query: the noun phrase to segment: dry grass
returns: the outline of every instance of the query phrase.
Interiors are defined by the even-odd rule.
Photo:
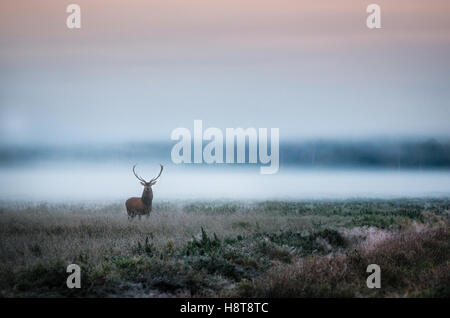
[[[262,296],[266,297],[381,296],[448,296],[448,283],[449,241],[448,222],[449,200],[373,200],[282,202],[182,202],[157,204],[149,219],[128,221],[122,204],[77,204],[67,205],[2,203],[0,210],[0,292],[2,296],[181,296]],[[76,263],[82,266],[84,288],[80,290],[68,290],[65,286],[65,265]],[[382,266],[383,289],[374,291],[365,288],[365,269],[370,262]]]
[[[352,251],[319,257],[307,257],[292,264],[280,264],[271,268],[265,276],[256,278],[253,283],[245,282],[239,286],[240,296],[263,297],[446,297],[450,297],[450,230],[448,226],[419,231],[411,230],[400,233],[395,233],[386,239],[379,241],[367,249],[360,245]],[[366,269],[368,264],[378,264],[381,269],[382,289],[370,289],[366,287]]]
[[[182,207],[172,205],[170,210],[156,207],[150,218],[145,218],[128,221],[124,210],[120,205],[100,206],[82,206],[78,205],[66,206],[41,205],[36,207],[16,208],[3,208],[0,213],[1,261],[2,265],[13,266],[17,268],[30,266],[38,261],[54,259],[57,254],[64,262],[73,260],[74,256],[83,255],[88,257],[94,261],[99,261],[103,255],[99,251],[110,252],[130,251],[139,242],[144,242],[147,237],[151,237],[156,249],[163,249],[170,243],[176,248],[181,248],[194,236],[198,235],[203,227],[208,233],[214,233],[221,237],[234,237],[240,234],[248,233],[257,229],[264,232],[274,232],[280,229],[294,228],[299,231],[304,227],[300,222],[292,223],[292,218],[287,217],[281,218],[277,216],[259,215],[255,212],[241,211],[233,213],[211,214],[185,211]],[[40,253],[33,252],[32,246],[39,246]]]

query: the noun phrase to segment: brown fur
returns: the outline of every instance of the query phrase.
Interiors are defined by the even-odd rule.
[[[146,187],[143,192],[142,197],[134,197],[130,198],[126,201],[126,205],[127,213],[129,218],[133,218],[137,216],[141,217],[141,215],[145,215],[148,217],[152,209],[152,205],[153,195],[151,187]]]

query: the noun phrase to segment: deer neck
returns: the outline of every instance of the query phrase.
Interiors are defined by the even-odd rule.
[[[153,194],[151,188],[150,191],[143,191],[143,193],[141,199],[144,204],[148,206],[149,205],[151,205],[153,197]]]

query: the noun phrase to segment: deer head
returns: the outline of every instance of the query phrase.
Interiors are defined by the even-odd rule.
[[[158,175],[154,178],[153,178],[149,181],[147,181],[138,175],[137,175],[135,171],[136,163],[133,167],[133,172],[135,176],[140,182],[143,187],[144,185],[144,194],[147,192],[151,193],[151,188],[155,183],[156,185],[157,180],[160,176],[163,170],[163,166],[164,165],[160,164],[160,171]]]

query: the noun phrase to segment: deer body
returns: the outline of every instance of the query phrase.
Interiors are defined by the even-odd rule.
[[[161,169],[159,175],[155,178],[152,179],[148,182],[143,179],[136,174],[134,170],[136,165],[133,166],[133,172],[138,180],[140,180],[142,185],[144,186],[144,190],[141,197],[135,197],[129,198],[126,202],[126,207],[129,220],[136,216],[141,217],[142,215],[149,216],[152,209],[152,205],[153,195],[152,187],[161,174],[164,166],[160,165]]]
[[[130,198],[126,201],[126,205],[127,211],[129,217],[132,218],[136,216],[146,215],[148,217],[152,209],[152,205],[153,195],[151,188],[150,187],[150,191],[143,191],[142,197],[134,197]]]

